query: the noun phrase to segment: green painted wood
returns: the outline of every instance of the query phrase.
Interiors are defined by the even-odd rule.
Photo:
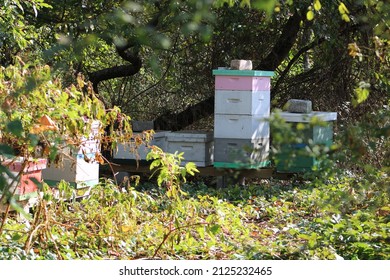
[[[270,161],[264,161],[262,162],[250,164],[249,163],[231,162],[214,162],[214,164],[213,164],[215,168],[222,168],[241,169],[257,169],[267,167],[270,165]]]
[[[222,69],[212,70],[213,75],[228,76],[247,76],[266,77],[270,77],[274,76],[274,72],[272,71],[252,70],[234,70]]]

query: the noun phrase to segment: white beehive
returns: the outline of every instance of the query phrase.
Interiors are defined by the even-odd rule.
[[[160,148],[165,151],[166,149],[166,134],[170,131],[159,131],[154,134],[148,146],[143,143],[137,147],[135,141],[124,143],[118,143],[118,147],[113,156],[114,159],[127,160],[146,160],[146,156],[150,151],[150,146],[154,145]],[[142,136],[142,134],[135,134],[135,136]]]
[[[166,135],[167,139],[167,145],[166,152],[172,153],[179,152],[184,152],[184,161],[182,162],[182,166],[188,162],[193,162],[200,167],[204,167],[212,164],[213,160],[213,136],[212,132],[192,131],[178,131],[176,132],[171,132]]]
[[[100,152],[100,142],[98,137],[100,122],[94,121],[91,126],[91,132],[89,137],[84,137],[82,143],[77,148],[73,149],[73,156],[65,157],[61,163],[57,164],[50,164],[47,168],[42,171],[42,179],[49,185],[54,186],[62,180],[69,182],[73,186],[77,188],[89,187],[98,184],[99,180],[99,164],[95,159],[96,154]],[[69,154],[70,148],[65,148],[63,152]]]

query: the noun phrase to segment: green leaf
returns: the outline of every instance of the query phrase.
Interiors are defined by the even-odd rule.
[[[218,233],[220,231],[221,227],[220,225],[216,224],[214,225],[210,227],[209,226],[209,231],[214,235]]]
[[[201,227],[197,228],[197,231],[201,239],[204,239],[205,235],[205,231],[204,227]]]
[[[252,2],[252,7],[257,9],[265,11],[268,14],[272,14],[273,11],[276,3],[278,1],[274,0],[256,0]]]
[[[360,83],[359,87],[354,90],[355,96],[353,100],[353,104],[355,107],[360,104],[367,100],[370,92],[368,88],[369,86],[370,85],[363,82],[361,83]]]
[[[161,164],[161,160],[159,159],[155,159],[150,165],[150,170],[152,170],[156,167],[159,167]]]
[[[7,155],[12,156],[14,155],[14,153],[13,149],[9,146],[4,144],[0,144],[0,154],[7,156]]]
[[[23,126],[21,121],[19,120],[15,120],[10,122],[7,124],[7,129],[8,131],[16,136],[21,137],[23,132]]]
[[[22,235],[21,235],[17,233],[13,235],[12,238],[13,241],[17,241],[21,239],[22,237]]]

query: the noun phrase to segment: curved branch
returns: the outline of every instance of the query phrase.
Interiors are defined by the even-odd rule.
[[[142,66],[142,60],[139,54],[140,47],[139,42],[135,41],[134,38],[130,38],[128,42],[125,45],[121,46],[116,45],[116,50],[119,56],[126,61],[131,63],[127,65],[116,66],[96,71],[89,74],[89,80],[92,82],[94,91],[98,94],[98,84],[103,81],[112,79],[116,78],[127,77],[134,75],[138,73]],[[163,14],[165,10],[160,6],[160,2],[154,5],[158,8],[157,14],[145,25],[151,28],[156,28],[162,18]]]
[[[94,90],[97,94],[98,90],[98,84],[103,81],[113,79],[115,78],[126,77],[134,75],[140,71],[142,64],[142,62],[140,58],[138,58],[134,60],[132,64],[126,65],[116,66],[100,70],[94,72],[89,74],[89,80],[92,82]]]
[[[214,96],[212,96],[194,105],[190,106],[183,111],[177,114],[171,113],[164,114],[160,116],[154,120],[154,125],[156,130],[171,130],[175,131],[177,130],[181,130],[192,124],[198,120],[211,115],[214,113]]]
[[[299,57],[308,51],[316,46],[317,46],[324,42],[326,40],[323,38],[321,38],[300,49],[289,62],[288,64],[281,74],[273,88],[272,93],[277,92],[277,90],[280,84],[284,79],[284,78],[287,74],[296,61],[300,58]],[[272,95],[271,98],[273,97]]]

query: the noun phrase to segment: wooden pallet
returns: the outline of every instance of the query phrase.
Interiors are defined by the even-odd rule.
[[[227,182],[229,182],[229,178],[235,178],[235,181],[239,184],[244,185],[245,178],[270,179],[272,178],[282,180],[288,180],[295,176],[295,173],[283,173],[277,172],[275,168],[267,167],[268,168],[250,169],[222,168],[217,168],[213,166],[207,166],[205,167],[197,167],[200,176],[207,176],[218,177],[217,184],[222,187],[226,186]],[[126,172],[130,174],[151,174],[152,172],[149,167],[149,163],[142,161],[138,162],[134,160],[114,160],[110,166],[105,166],[103,173],[111,173]]]

